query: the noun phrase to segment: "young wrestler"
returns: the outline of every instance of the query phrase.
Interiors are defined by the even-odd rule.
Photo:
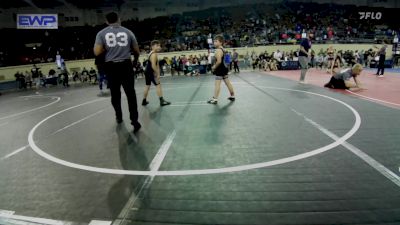
[[[158,58],[157,53],[161,50],[160,43],[159,41],[155,40],[151,42],[151,48],[152,50],[149,55],[149,59],[146,66],[145,73],[145,79],[146,85],[144,90],[144,94],[142,104],[144,106],[150,103],[146,100],[148,95],[151,83],[153,83],[156,87],[157,94],[160,100],[160,106],[164,106],[172,104],[164,99],[160,82],[160,68],[158,62]]]
[[[359,80],[358,76],[360,75],[363,68],[361,64],[356,64],[351,68],[347,69],[340,73],[333,75],[328,83],[324,85],[324,87],[336,89],[348,89],[352,88],[359,89],[363,89]],[[355,83],[351,82],[350,79],[353,78]]]
[[[233,86],[228,78],[228,74],[229,70],[227,66],[224,62],[225,53],[223,47],[224,38],[220,35],[217,35],[214,40],[214,46],[216,47],[215,54],[216,63],[215,64],[212,68],[212,70],[215,76],[215,87],[214,94],[213,98],[208,101],[208,103],[213,104],[217,104],[218,102],[218,98],[220,91],[221,81],[223,80],[228,89],[230,93],[230,97],[228,98],[230,101],[234,101],[235,99]]]

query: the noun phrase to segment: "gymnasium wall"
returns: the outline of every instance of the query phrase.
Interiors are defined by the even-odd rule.
[[[300,45],[276,45],[274,46],[267,46],[251,47],[247,48],[245,47],[236,49],[240,56],[245,55],[247,51],[250,55],[253,50],[258,54],[267,50],[269,54],[279,49],[281,51],[294,51],[298,49]],[[338,50],[351,50],[355,51],[368,50],[374,46],[371,44],[334,44],[330,45],[324,44],[320,45],[316,44],[312,46],[312,47],[317,54],[321,48],[325,50],[330,46],[332,46]],[[21,72],[30,71],[33,65],[20,65],[22,66],[4,67],[0,67],[0,82],[3,81],[13,80],[15,79],[14,75],[17,71]],[[87,60],[66,61],[66,65],[69,71],[73,71],[77,69],[81,70],[84,66],[89,70],[91,66],[95,68],[94,59],[85,59]],[[159,56],[160,58],[187,55],[185,56],[194,55],[200,55],[207,54],[207,50],[203,50],[199,51],[184,51],[178,52],[160,53]],[[50,69],[56,69],[56,65],[55,62],[53,63],[35,64],[40,68],[44,75],[47,75]],[[387,53],[387,58],[390,59],[392,55],[392,50],[389,45]],[[141,55],[140,59],[141,63],[146,57],[146,55]],[[377,47],[381,47],[381,45],[376,45]],[[233,49],[228,49],[226,50],[230,51]]]

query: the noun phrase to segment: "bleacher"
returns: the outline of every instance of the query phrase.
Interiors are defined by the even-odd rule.
[[[358,20],[344,19],[350,17],[356,6],[312,3],[297,3],[289,1],[282,1],[281,3],[269,4],[244,5],[221,8],[213,8],[205,10],[190,12],[186,12],[181,15],[173,15],[147,19],[140,21],[133,19],[123,21],[122,25],[134,31],[143,52],[149,51],[149,44],[151,40],[158,39],[163,42],[164,52],[206,49],[208,45],[206,41],[209,33],[215,34],[223,33],[226,39],[226,47],[236,47],[255,46],[273,44],[292,44],[299,41],[299,35],[305,30],[314,30],[316,38],[315,43],[379,43],[383,40],[392,40],[394,32],[392,28],[367,23],[359,25]],[[53,61],[58,50],[66,60],[87,59],[93,57],[92,48],[96,33],[107,25],[99,24],[95,26],[61,27],[57,30],[30,30],[0,29],[0,34],[8,45],[2,46],[0,50],[6,57],[0,57],[0,65],[7,66]],[[332,30],[332,38],[327,34],[327,27]],[[41,3],[47,6],[54,3],[47,1]],[[15,1],[15,5],[24,4],[23,1]],[[3,6],[7,7],[9,3],[2,1]],[[81,6],[86,7],[82,2]]]

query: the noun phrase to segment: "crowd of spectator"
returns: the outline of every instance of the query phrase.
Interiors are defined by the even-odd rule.
[[[17,71],[14,76],[17,83],[19,89],[25,89],[34,87],[37,89],[51,85],[62,85],[65,87],[69,87],[70,80],[76,82],[92,84],[97,84],[99,74],[97,70],[92,67],[88,69],[84,67],[81,71],[68,71],[64,63],[60,68],[50,69],[48,73],[46,74],[43,73],[40,67],[39,67],[34,64],[30,71],[21,72]]]
[[[64,62],[61,68],[51,69],[47,74],[43,74],[39,66],[33,65],[31,71],[17,72],[15,76],[19,89],[25,89],[35,87],[38,89],[50,85],[62,85],[69,88],[69,81],[91,84],[96,84],[98,81],[98,71],[92,67],[88,69],[84,67],[80,70],[71,72],[67,70]],[[377,48],[373,49],[352,51],[348,50],[344,51],[341,50],[337,51],[331,47],[327,49],[312,49],[311,53],[309,66],[315,68],[322,70],[326,70],[327,73],[334,74],[338,72],[343,68],[348,68],[357,63],[369,68],[372,64],[376,64],[379,59]],[[239,72],[239,67],[236,71],[235,64],[240,65],[240,69],[254,70],[273,71],[284,69],[283,65],[288,62],[298,62],[299,50],[284,51],[278,50],[271,52],[265,51],[257,54],[255,51],[247,52],[241,55],[237,54],[234,48],[233,52],[227,51],[223,62],[227,65],[230,72],[235,72]],[[207,54],[200,54],[198,55],[192,54],[187,56],[185,55],[161,58],[159,62],[161,77],[166,73],[173,75],[199,76],[201,74],[211,73],[211,66],[214,60]],[[135,75],[144,77],[144,70],[146,67],[147,59],[134,65]],[[299,65],[294,63],[298,67],[293,69],[298,69]]]
[[[313,68],[326,69],[326,72],[333,74],[339,71],[344,67],[350,67],[357,63],[361,64],[366,67],[372,67],[379,59],[377,49],[372,49],[358,51],[346,50],[339,50],[337,51],[331,47],[327,49],[311,50],[309,66]],[[282,51],[278,50],[269,54],[268,51],[257,54],[253,51],[251,54],[247,53],[243,57],[243,63],[245,67],[251,68],[254,70],[258,68],[259,70],[272,71],[282,69],[282,63],[290,61],[294,62],[298,62],[299,52],[297,51]]]
[[[366,67],[370,67],[378,61],[378,54],[377,49],[355,50],[356,51],[348,50],[336,50],[331,47],[327,49],[311,50],[311,54],[309,66],[314,68],[325,69],[329,73],[333,74],[342,68],[346,67],[350,67],[357,63],[364,65]],[[276,50],[278,51],[271,52],[265,51],[258,54],[254,51],[245,53],[237,56],[238,65],[244,69],[262,70],[269,71],[273,71],[283,69],[282,64],[284,62],[298,62],[299,50],[284,51]],[[166,57],[160,60],[160,67],[163,75],[165,70],[174,75],[178,75],[182,74],[187,75],[200,72],[187,69],[191,67],[196,68],[204,68],[204,73],[209,72],[212,64],[213,63],[211,58],[205,54],[201,55],[194,55],[174,57],[170,58]],[[227,66],[228,64],[229,71],[233,71],[235,63],[234,55],[235,51],[234,49],[233,52],[228,51],[226,52],[224,61]],[[142,74],[146,64],[146,60],[141,63],[138,63],[136,71],[142,71],[137,74]]]
[[[210,48],[208,40],[211,34],[223,33],[226,41],[225,47],[238,47],[277,44],[296,43],[301,39],[304,32],[312,30],[314,34],[316,43],[333,41],[338,42],[342,41],[355,42],[387,40],[392,40],[399,28],[388,24],[383,26],[375,22],[367,21],[362,23],[353,15],[357,6],[328,4],[284,2],[276,4],[267,4],[247,5],[225,8],[216,8],[193,12],[142,20],[132,19],[123,21],[122,25],[132,30],[139,41],[141,51],[144,53],[149,51],[149,44],[151,40],[156,39],[161,40],[164,52],[196,50]],[[104,25],[77,27],[61,27],[57,30],[29,30],[1,29],[0,33],[6,40],[2,42],[11,44],[0,47],[0,66],[34,63],[54,62],[57,50],[67,60],[93,58],[92,48],[95,35]]]

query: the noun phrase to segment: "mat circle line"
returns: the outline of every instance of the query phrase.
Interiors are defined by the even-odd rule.
[[[148,171],[128,170],[104,168],[78,164],[57,158],[45,152],[37,146],[33,138],[36,129],[49,119],[67,111],[75,108],[97,102],[98,101],[102,101],[102,99],[98,99],[79,104],[57,112],[47,117],[35,125],[30,131],[28,137],[28,141],[31,149],[44,158],[55,163],[68,167],[87,171],[107,174],[126,175],[157,176],[173,176],[196,175],[216,174],[237,172],[268,167],[287,163],[311,157],[330,150],[342,144],[356,133],[360,127],[361,123],[361,118],[358,112],[350,105],[340,100],[324,95],[313,92],[293,89],[275,87],[259,86],[261,88],[276,90],[289,91],[309,94],[325,98],[339,103],[350,109],[355,118],[355,121],[352,128],[344,135],[335,141],[329,144],[319,148],[303,153],[292,156],[270,161],[263,162],[244,165],[210,169],[186,170],[164,171]]]

